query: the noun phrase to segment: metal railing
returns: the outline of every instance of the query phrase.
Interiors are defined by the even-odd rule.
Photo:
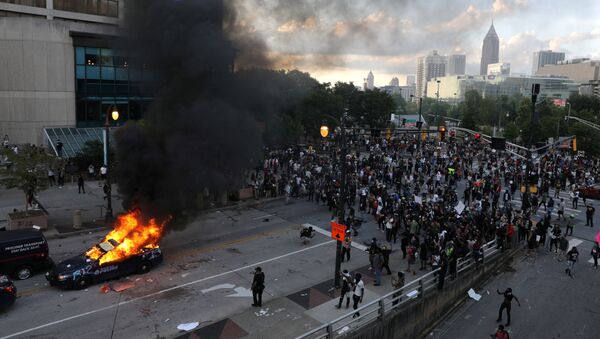
[[[306,338],[317,339],[325,338],[330,339],[345,336],[378,320],[389,314],[414,303],[422,300],[427,292],[437,288],[437,283],[439,268],[438,268],[413,281],[406,284],[402,287],[364,305],[352,311],[306,333],[295,338],[302,339]],[[501,251],[496,248],[496,241],[494,240],[483,245],[483,262],[477,264],[472,257],[459,258],[457,262],[456,273],[457,280],[462,273],[473,268],[477,265],[486,265],[495,260]],[[354,317],[356,312],[360,312],[360,316]]]

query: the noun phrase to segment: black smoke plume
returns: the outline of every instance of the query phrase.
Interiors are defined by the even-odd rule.
[[[154,98],[142,122],[126,124],[116,132],[119,193],[124,196],[124,208],[139,207],[146,215],[171,214],[178,218],[186,211],[196,210],[205,192],[223,192],[240,188],[245,170],[255,167],[261,155],[262,140],[257,123],[249,109],[245,86],[236,81],[234,72],[236,60],[243,60],[244,64],[236,66],[268,65],[263,43],[235,30],[235,25],[226,25],[236,17],[228,4],[218,0],[161,0],[143,1],[127,1],[125,46],[130,52],[131,67],[138,65],[152,72],[152,81],[148,83],[153,92]],[[250,81],[245,83],[255,86],[261,85]]]

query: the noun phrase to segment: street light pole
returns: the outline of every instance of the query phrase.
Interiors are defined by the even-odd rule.
[[[109,114],[111,115],[113,120],[118,120],[119,114],[115,106],[109,106],[106,113],[105,126],[105,161],[106,171],[105,184],[107,188],[106,196],[107,202],[107,207],[105,217],[106,222],[110,221],[113,217],[112,202],[112,193],[110,177],[111,172],[110,165],[110,138],[109,129],[110,125],[109,118]]]
[[[435,124],[436,128],[439,128],[438,118],[439,114],[439,89],[441,80],[437,80],[436,78],[437,85],[436,100],[436,116],[434,126]]]
[[[418,130],[417,141],[417,154],[420,150],[421,146],[421,130],[423,122],[422,121],[422,97],[419,97],[419,115],[418,119],[416,123],[416,126]],[[414,98],[414,96],[412,95],[410,96]]]
[[[338,222],[341,224],[345,224],[345,206],[347,199],[347,163],[346,159],[347,153],[346,132],[345,125],[347,112],[346,109],[341,118],[340,149],[341,149],[340,156],[340,167],[341,175],[340,198],[338,202]],[[340,287],[341,256],[342,242],[339,238],[336,242],[336,255],[334,285],[337,289]]]

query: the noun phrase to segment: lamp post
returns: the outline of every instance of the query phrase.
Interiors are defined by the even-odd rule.
[[[419,117],[417,123],[416,121],[416,126],[418,130],[417,141],[417,152],[421,151],[420,150],[421,142],[421,130],[423,122],[422,121],[422,97],[419,97]],[[414,98],[414,95],[410,95],[411,98]]]
[[[108,223],[113,217],[111,187],[110,176],[111,172],[110,167],[110,145],[109,126],[110,128],[109,113],[111,117],[115,122],[119,117],[119,113],[116,106],[108,107],[106,114],[104,136],[105,137],[104,152],[105,164],[107,171],[106,170],[105,184],[107,188],[106,196],[107,202],[107,207],[105,217],[105,219]]]
[[[341,181],[340,186],[340,195],[337,208],[338,212],[338,223],[345,224],[345,206],[347,198],[347,170],[346,157],[347,153],[346,136],[345,124],[347,115],[347,111],[346,109],[340,120],[340,139],[339,137],[340,152],[339,156],[340,160]],[[338,239],[336,243],[335,270],[334,275],[334,286],[339,289],[340,286],[341,256],[342,244],[342,240]],[[327,137],[329,133],[329,127],[323,124],[320,129],[320,133],[323,138]]]
[[[439,107],[439,97],[440,93],[439,92],[440,84],[441,80],[437,80],[436,78],[437,87],[436,98],[436,113],[434,126],[435,125],[437,129],[439,127],[438,123]]]

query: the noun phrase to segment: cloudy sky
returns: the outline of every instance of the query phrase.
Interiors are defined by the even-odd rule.
[[[375,75],[375,85],[387,85],[393,76],[398,76],[403,82],[403,75],[415,73],[417,57],[437,48],[441,54],[462,53],[467,54],[467,73],[478,73],[482,41],[492,21],[500,38],[500,61],[510,62],[512,73],[531,73],[532,52],[543,48],[566,52],[568,59],[575,57],[589,57],[600,59],[600,0],[446,0],[256,0],[235,0],[238,13],[237,24],[245,30],[262,37],[277,68],[298,69],[308,72],[322,82],[350,81],[360,86],[370,69]]]

